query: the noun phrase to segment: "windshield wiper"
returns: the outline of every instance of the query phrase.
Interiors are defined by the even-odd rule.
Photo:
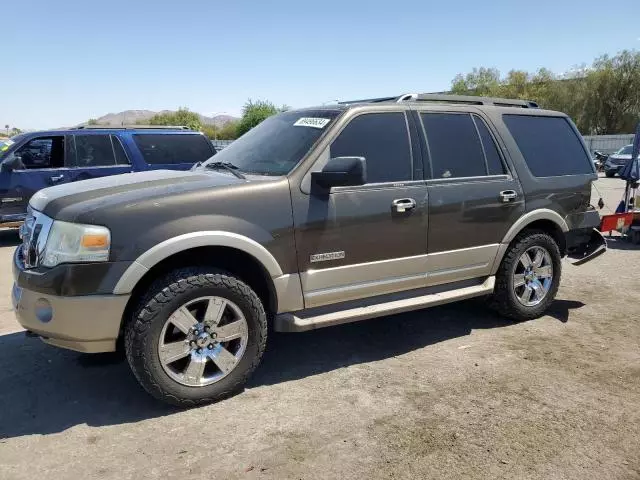
[[[243,179],[247,179],[244,175],[238,171],[239,167],[229,162],[218,161],[216,162],[207,163],[204,167],[211,169],[218,169],[222,168],[230,172],[238,178]]]

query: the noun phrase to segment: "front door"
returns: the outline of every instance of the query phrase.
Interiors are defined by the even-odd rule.
[[[510,227],[524,212],[524,197],[519,183],[508,166],[488,123],[478,115],[467,113],[432,111],[419,112],[417,121],[422,124],[422,131],[428,148],[422,149],[428,153],[430,179],[427,180],[429,197],[428,268],[429,285],[433,285],[474,278],[480,278],[489,274],[501,242]]]
[[[11,157],[18,157],[17,167],[13,171],[0,171],[0,214],[3,222],[19,221],[24,218],[29,200],[34,193],[43,188],[68,182],[70,177],[67,155],[67,147],[64,135],[48,135],[33,138],[12,152],[4,161],[9,161]]]
[[[351,119],[321,156],[314,169],[330,158],[349,156],[366,157],[367,183],[361,186],[331,188],[331,192],[293,195],[293,210],[299,270],[306,308],[420,287],[425,283],[425,257],[427,242],[427,188],[422,176],[422,164],[415,164],[409,137],[408,120],[404,112],[364,113]]]

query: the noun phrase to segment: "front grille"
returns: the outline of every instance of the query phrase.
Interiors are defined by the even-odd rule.
[[[23,224],[20,228],[20,235],[22,242],[20,249],[21,257],[24,264],[25,268],[35,268],[40,264],[42,252],[43,253],[49,231],[52,221],[49,217],[28,207],[27,215]]]

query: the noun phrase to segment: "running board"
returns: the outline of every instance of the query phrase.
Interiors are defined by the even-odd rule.
[[[481,284],[438,293],[433,293],[411,298],[344,310],[302,318],[293,313],[283,313],[276,316],[274,328],[280,332],[300,332],[389,315],[440,305],[466,299],[489,294],[493,292],[495,283],[495,276],[490,276]]]

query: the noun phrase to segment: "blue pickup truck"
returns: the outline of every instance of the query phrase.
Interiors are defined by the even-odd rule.
[[[104,176],[155,169],[188,170],[195,163],[204,161],[214,155],[215,151],[210,141],[201,133],[179,127],[137,127],[107,128],[80,127],[75,129],[32,132],[22,134],[0,142],[0,226],[14,226],[24,220],[29,200],[36,191],[49,186]]]

